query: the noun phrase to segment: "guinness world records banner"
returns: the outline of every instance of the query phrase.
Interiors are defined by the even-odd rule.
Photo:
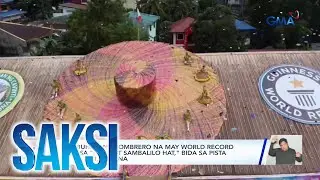
[[[18,74],[14,72],[6,70],[0,70],[0,119],[4,116],[14,108],[18,103],[21,99],[24,93],[25,84],[21,76]]]
[[[320,125],[320,72],[316,70],[301,66],[293,65],[282,65],[278,66],[275,66],[265,71],[259,80],[259,90],[261,95],[266,103],[272,109],[283,116],[289,119],[294,120],[301,123],[307,124]]]

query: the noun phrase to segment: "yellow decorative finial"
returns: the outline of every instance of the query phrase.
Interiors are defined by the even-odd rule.
[[[192,63],[193,62],[191,57],[187,51],[184,57],[184,64],[187,65],[191,65]]]
[[[213,102],[209,95],[207,90],[205,85],[203,88],[203,90],[202,95],[198,98],[198,102],[202,104],[207,105],[207,106]]]
[[[60,117],[60,119],[63,119],[64,114],[66,110],[67,106],[63,101],[59,101],[57,106],[58,106],[59,113],[58,114]]]
[[[198,71],[195,77],[195,80],[199,82],[206,82],[210,80],[210,77],[208,72],[206,71],[205,66],[202,66],[202,69]]]
[[[126,180],[130,178],[129,173],[125,167],[123,169],[123,179],[125,179]]]
[[[184,120],[186,121],[187,125],[187,130],[190,131],[191,116],[190,110],[186,110],[188,111],[184,114]]]
[[[74,72],[77,76],[79,76],[87,73],[87,69],[84,65],[80,60],[77,60],[76,68]]]
[[[59,93],[61,90],[61,86],[59,82],[57,81],[59,80],[53,80],[53,83],[51,85],[53,89],[53,90],[52,94],[51,99],[56,99],[54,98],[58,97]]]
[[[156,136],[155,139],[158,140],[168,140],[172,138],[167,134],[163,134],[165,135]]]
[[[78,122],[82,120],[81,116],[77,113],[76,112],[75,122]]]

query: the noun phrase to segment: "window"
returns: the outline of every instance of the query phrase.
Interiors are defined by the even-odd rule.
[[[178,33],[177,36],[177,40],[184,40],[184,34],[182,33]]]

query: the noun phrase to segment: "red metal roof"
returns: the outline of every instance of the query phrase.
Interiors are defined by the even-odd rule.
[[[179,33],[186,32],[184,31],[192,25],[193,22],[194,24],[195,19],[190,17],[186,17],[186,18],[180,20],[171,25],[171,30],[170,32],[175,33]]]
[[[64,4],[60,4],[60,6],[70,8],[78,9],[83,10],[87,10],[87,5],[82,4],[70,3],[62,3]]]
[[[9,33],[26,41],[31,41],[31,40],[43,38],[49,36],[53,33],[53,30],[49,28],[32,26],[28,26],[20,24],[5,22],[0,22],[0,29],[1,29]]]

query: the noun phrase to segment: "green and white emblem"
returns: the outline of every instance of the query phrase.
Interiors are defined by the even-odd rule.
[[[18,74],[14,72],[5,70],[0,70],[0,118],[4,116],[14,108],[21,99],[23,95],[24,91],[24,82],[21,76]]]

